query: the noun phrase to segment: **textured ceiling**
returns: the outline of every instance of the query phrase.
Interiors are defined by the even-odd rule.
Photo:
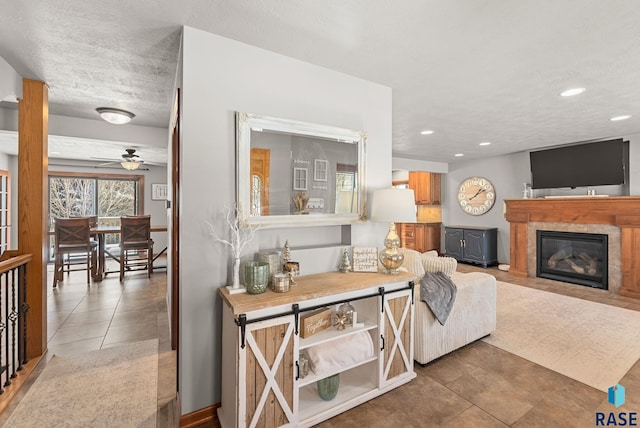
[[[388,86],[393,89],[393,155],[452,163],[454,153],[464,153],[466,159],[516,152],[535,148],[640,133],[640,9],[636,0],[523,0],[507,2],[496,0],[404,0],[400,1],[366,0],[287,1],[283,0],[192,0],[185,2],[166,0],[109,1],[85,0],[0,0],[0,55],[22,75],[49,83],[50,112],[58,115],[96,118],[95,107],[108,106],[123,108],[136,113],[135,124],[162,127],[168,125],[182,25],[187,25]],[[560,98],[559,91],[576,86],[586,87],[586,93],[572,98]],[[628,121],[612,122],[608,118],[620,114],[632,114]],[[424,128],[436,131],[430,136],[419,135]],[[482,141],[493,142],[489,147],[478,147]]]

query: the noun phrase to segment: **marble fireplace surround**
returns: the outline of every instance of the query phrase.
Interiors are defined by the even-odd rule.
[[[535,252],[535,230],[548,230],[607,234],[609,238],[608,248],[609,254],[609,292],[640,299],[640,197],[629,196],[625,197],[582,197],[519,199],[504,200],[505,218],[510,224],[510,273],[521,276],[536,277]]]

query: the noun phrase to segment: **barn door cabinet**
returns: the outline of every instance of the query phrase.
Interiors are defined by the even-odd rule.
[[[416,376],[413,367],[413,284],[414,276],[407,273],[392,276],[378,273],[359,273],[347,274],[332,272],[323,274],[304,276],[296,279],[297,284],[289,293],[275,293],[270,290],[258,295],[230,294],[225,287],[218,290],[223,302],[222,363],[222,403],[217,413],[222,427],[247,427],[312,426],[410,381]],[[374,352],[371,357],[345,366],[340,366],[319,376],[310,371],[307,376],[301,378],[299,354],[306,349],[328,349],[349,336],[366,332],[372,339]],[[333,326],[306,338],[300,337],[300,316],[323,306],[335,309],[346,300],[354,306],[360,326],[337,330]],[[338,393],[334,399],[326,401],[318,396],[316,381],[335,374],[340,374]],[[350,352],[346,346],[341,352]]]

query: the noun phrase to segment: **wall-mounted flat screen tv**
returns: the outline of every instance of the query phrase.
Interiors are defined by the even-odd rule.
[[[607,141],[580,144],[531,152],[530,160],[533,189],[558,188],[568,187],[570,188],[592,186],[625,184],[625,168],[628,146],[621,138]]]

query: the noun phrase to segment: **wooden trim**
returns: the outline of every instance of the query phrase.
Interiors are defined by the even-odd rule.
[[[618,197],[547,198],[533,199],[513,199],[505,200],[505,219],[510,222],[510,273],[521,276],[535,276],[535,272],[529,272],[527,262],[528,253],[527,230],[529,222],[544,222],[578,224],[604,224],[618,226],[621,231],[621,259],[622,281],[620,295],[640,298],[640,260],[636,257],[640,250],[640,197],[634,196]]]
[[[221,403],[217,403],[201,409],[181,416],[180,421],[180,427],[185,428],[192,428],[208,424],[213,426],[217,426],[216,422],[217,420],[217,414],[216,410],[221,407]]]
[[[94,173],[86,172],[88,173],[80,172],[58,171],[49,171],[48,174],[50,176],[65,177],[69,177],[73,178],[78,177],[101,178],[126,179],[133,179],[144,178],[144,174],[119,174],[109,173],[111,174]]]
[[[11,385],[4,387],[4,392],[0,401],[0,413],[1,415],[12,402],[12,400],[27,382],[38,366],[44,355],[40,355],[28,361],[23,367],[16,378],[11,379]]]
[[[179,244],[180,236],[179,232],[180,224],[180,218],[179,214],[180,208],[180,165],[181,127],[181,93],[179,87],[176,92],[176,105],[175,109],[176,113],[175,124],[172,134],[171,161],[171,195],[169,203],[171,203],[170,212],[170,253],[171,273],[170,277],[171,303],[171,346],[173,350],[177,350],[177,359],[179,368],[180,356],[179,348],[180,330],[180,288],[179,284],[180,272],[180,257]],[[179,388],[179,382],[177,384]]]
[[[30,308],[27,318],[27,357],[31,359],[43,354],[47,348],[47,304],[46,257],[48,245],[48,88],[44,82],[23,78],[23,98],[19,101],[18,112],[18,212],[17,225],[18,247],[20,254],[33,254],[33,261],[27,265],[27,303]]]

